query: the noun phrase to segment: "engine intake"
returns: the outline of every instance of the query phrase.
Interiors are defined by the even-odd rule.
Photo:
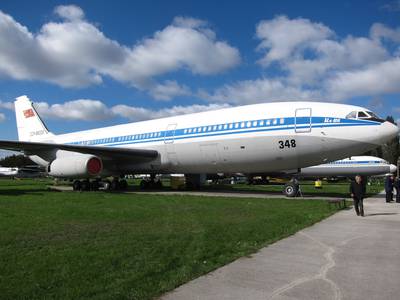
[[[56,177],[79,178],[95,177],[101,173],[103,169],[103,164],[101,159],[92,155],[78,154],[73,156],[62,157],[58,158],[51,162],[48,168],[47,173],[52,176]]]

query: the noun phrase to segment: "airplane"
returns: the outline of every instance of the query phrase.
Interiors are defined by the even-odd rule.
[[[391,173],[392,174],[397,171],[397,166],[394,165],[381,158],[372,156],[354,156],[348,158],[306,168],[302,168],[298,175],[301,177],[350,177],[357,175],[366,176],[383,175]]]
[[[397,170],[397,166],[394,165],[381,158],[372,156],[354,156],[348,158],[300,169],[295,178],[302,178],[341,177],[345,177],[349,178],[358,175],[367,177],[368,176],[380,176],[388,174],[394,174]],[[289,197],[293,197],[297,195],[298,187],[293,187],[293,185],[290,181],[283,189],[284,194]]]
[[[41,169],[39,166],[27,166],[22,168],[14,167],[0,167],[0,179],[1,177],[12,178],[29,178],[38,177],[42,174]]]
[[[12,168],[4,167],[0,167],[0,177],[16,177],[18,174],[18,168]]]
[[[46,168],[47,174],[54,177],[74,179],[73,190],[98,189],[101,179],[112,176],[111,189],[126,188],[126,180],[119,181],[119,177],[125,174],[151,174],[153,179],[156,174],[185,173],[188,185],[199,185],[203,174],[218,173],[268,173],[284,170],[294,170],[339,159],[371,150],[391,140],[398,135],[398,127],[382,119],[366,108],[343,104],[312,102],[281,102],[256,104],[119,125],[59,135],[52,134],[42,121],[33,104],[27,96],[19,96],[15,102],[15,109],[19,141],[0,141],[0,148],[17,151],[23,151],[34,162]]]

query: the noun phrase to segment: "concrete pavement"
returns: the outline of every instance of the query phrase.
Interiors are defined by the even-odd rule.
[[[178,195],[182,196],[186,195],[191,196],[223,197],[246,198],[263,198],[267,199],[276,198],[286,198],[286,196],[280,193],[257,192],[247,191],[186,191],[166,190],[162,191],[152,190],[128,190],[126,191],[117,191],[117,193],[139,194],[162,195]],[[312,195],[307,194],[302,197],[298,197],[295,199],[311,199],[324,200],[341,199],[337,197],[326,196],[316,195],[318,194]],[[49,186],[50,190],[66,192],[72,192],[73,190],[71,186]]]
[[[252,256],[241,258],[213,272],[192,281],[161,297],[162,300],[219,299],[274,299],[278,300],[301,299],[400,299],[400,203],[386,203],[383,195],[376,196],[365,200],[365,217],[357,217],[353,210],[342,211],[329,218],[290,237],[282,240],[262,249]]]

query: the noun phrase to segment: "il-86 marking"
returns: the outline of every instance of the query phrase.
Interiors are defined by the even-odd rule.
[[[282,140],[278,141],[279,145],[279,149],[290,148],[295,148],[296,146],[296,140],[294,139],[290,139],[292,140]]]

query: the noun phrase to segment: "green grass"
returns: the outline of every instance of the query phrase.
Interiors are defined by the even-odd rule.
[[[303,196],[321,196],[336,197],[343,198],[350,197],[349,192],[349,182],[335,182],[335,183],[323,181],[322,188],[318,189],[314,187],[314,181],[301,181],[301,188]],[[259,192],[281,194],[283,189],[283,184],[254,185],[240,184],[233,185],[211,185],[206,188],[209,190],[223,190],[238,191]],[[367,185],[367,197],[378,193],[385,187],[378,182],[373,182],[371,185]]]
[[[0,299],[152,299],[190,280],[228,263],[239,257],[253,253],[262,247],[296,232],[334,213],[336,209],[328,206],[326,202],[318,200],[259,199],[179,196],[161,196],[132,194],[52,192],[46,190],[47,180],[0,180]]]

